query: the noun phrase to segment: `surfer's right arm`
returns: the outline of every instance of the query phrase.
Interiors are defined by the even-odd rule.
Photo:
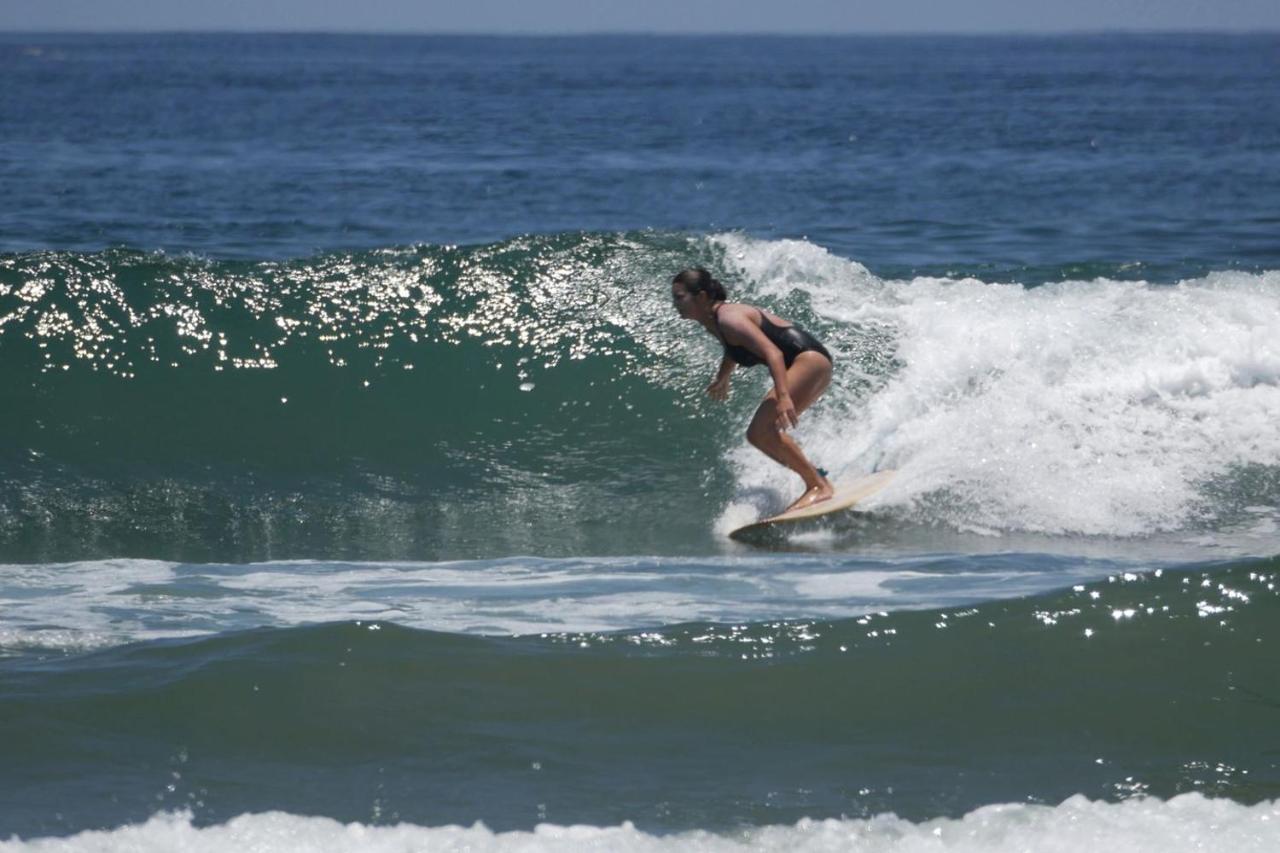
[[[720,401],[727,400],[731,374],[737,364],[726,354],[722,359],[718,372],[715,378],[707,388],[706,393],[714,399]]]

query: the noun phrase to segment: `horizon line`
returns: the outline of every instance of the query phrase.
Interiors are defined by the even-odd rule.
[[[1134,27],[1076,28],[1045,30],[1010,29],[970,30],[901,30],[897,29],[830,31],[802,30],[789,31],[769,30],[577,30],[493,31],[464,30],[306,29],[233,28],[79,29],[8,29],[0,26],[0,36],[48,36],[63,35],[92,36],[247,35],[282,36],[335,36],[510,38],[580,38],[603,37],[669,38],[720,37],[803,38],[896,37],[986,37],[1125,36],[1182,36],[1205,35],[1242,36],[1280,36],[1280,26],[1273,29],[1230,28],[1185,28],[1155,29]]]

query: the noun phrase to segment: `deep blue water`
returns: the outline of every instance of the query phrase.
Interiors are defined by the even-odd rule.
[[[1141,264],[1167,280],[1191,270],[1275,268],[1280,187],[1280,37],[1273,35],[878,38],[534,38],[255,36],[44,36],[0,35],[0,177],[8,200],[0,217],[0,250],[97,249],[112,245],[250,258],[302,256],[325,250],[395,245],[491,242],[523,233],[673,229],[701,232],[740,229],[759,237],[806,237],[883,273],[919,269],[1013,271],[1093,264]]]
[[[1280,811],[1274,671],[1280,500],[1280,36],[538,38],[0,34],[0,840],[0,850],[30,850],[30,839],[104,829],[70,849],[278,849],[469,845],[466,849],[725,849],[912,849],[945,841],[978,849],[1184,850],[1211,836],[1224,850],[1276,850]],[[736,545],[725,533],[785,504],[798,485],[742,437],[768,377],[740,370],[726,406],[702,395],[719,359],[714,342],[672,315],[669,276],[695,262],[715,269],[738,298],[800,321],[836,353],[836,377],[795,434],[838,479],[895,468],[895,479],[860,512],[759,548]]]

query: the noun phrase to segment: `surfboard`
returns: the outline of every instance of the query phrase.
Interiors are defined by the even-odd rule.
[[[854,480],[837,484],[832,498],[813,505],[763,519],[736,529],[728,534],[731,539],[743,541],[755,538],[766,532],[773,532],[781,527],[815,519],[850,509],[858,503],[884,488],[894,476],[894,470],[883,470]]]

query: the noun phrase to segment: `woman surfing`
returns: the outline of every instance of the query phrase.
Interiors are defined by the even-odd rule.
[[[717,375],[706,390],[714,400],[727,400],[731,374],[737,365],[748,367],[765,363],[775,384],[758,407],[747,430],[747,441],[772,459],[797,473],[804,481],[805,491],[786,511],[807,507],[831,498],[834,490],[824,471],[812,465],[793,438],[785,431],[797,425],[799,415],[819,397],[831,381],[833,362],[828,350],[815,338],[801,328],[757,306],[728,302],[725,288],[705,269],[697,267],[684,270],[671,279],[672,299],[681,318],[698,321],[723,346],[724,354]]]

